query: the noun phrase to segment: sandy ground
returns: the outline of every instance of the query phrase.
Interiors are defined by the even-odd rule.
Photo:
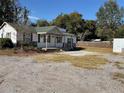
[[[16,57],[0,56],[0,93],[124,93],[124,84],[118,81],[113,79],[113,73],[116,72],[120,72],[120,70],[113,66],[113,62],[117,61],[118,60],[124,61],[124,58],[120,56],[114,56],[107,54],[109,55],[102,56],[104,57],[111,61],[112,62],[108,64],[103,67],[103,69],[99,70],[90,70],[79,68],[77,68],[68,63],[38,63],[33,60],[29,57],[25,58],[20,57]],[[124,69],[121,69],[121,73],[122,72],[124,72]],[[71,52],[71,54],[75,54],[73,53]],[[79,55],[77,51],[76,53]]]

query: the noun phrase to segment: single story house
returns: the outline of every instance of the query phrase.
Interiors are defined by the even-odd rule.
[[[115,38],[113,41],[113,52],[116,53],[124,53],[124,38]]]
[[[10,38],[14,44],[17,44],[19,42],[24,42],[29,43],[33,42],[37,43],[37,47],[40,48],[46,48],[44,49],[53,48],[61,48],[66,50],[71,49],[73,49],[76,45],[76,36],[72,34],[67,33],[65,29],[60,28],[56,26],[51,26],[41,27],[37,27],[33,28],[35,27],[23,26],[19,26],[15,24],[12,24],[5,22],[0,26],[0,38]]]

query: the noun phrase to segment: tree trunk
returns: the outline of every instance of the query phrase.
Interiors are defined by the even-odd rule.
[[[87,33],[87,32],[86,30],[84,34],[83,32],[80,38],[81,38],[81,41],[84,41],[85,39],[85,37]]]

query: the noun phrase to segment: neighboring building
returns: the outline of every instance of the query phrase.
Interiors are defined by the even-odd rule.
[[[5,22],[0,26],[0,38],[10,38],[14,44],[17,44],[17,42],[25,42],[29,43],[33,41],[33,37],[32,39],[33,34],[37,34],[34,32],[34,28],[32,27],[24,26],[20,26],[16,24],[13,24]]]
[[[115,38],[113,41],[113,52],[117,53],[121,53],[124,52],[124,38]]]
[[[14,44],[17,44],[17,42],[24,42],[28,43],[35,42],[37,43],[37,47],[42,48],[48,49],[49,48],[62,48],[67,50],[69,49],[73,49],[76,45],[76,36],[75,36],[72,34],[66,33],[66,30],[55,26],[39,27],[34,28],[32,27],[25,26],[21,26],[10,24],[9,24],[6,22],[5,22],[1,25],[0,30],[0,38],[10,38]]]

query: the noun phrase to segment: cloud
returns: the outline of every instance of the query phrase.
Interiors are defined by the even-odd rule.
[[[37,20],[41,18],[34,16],[28,16],[29,18],[33,20]]]

